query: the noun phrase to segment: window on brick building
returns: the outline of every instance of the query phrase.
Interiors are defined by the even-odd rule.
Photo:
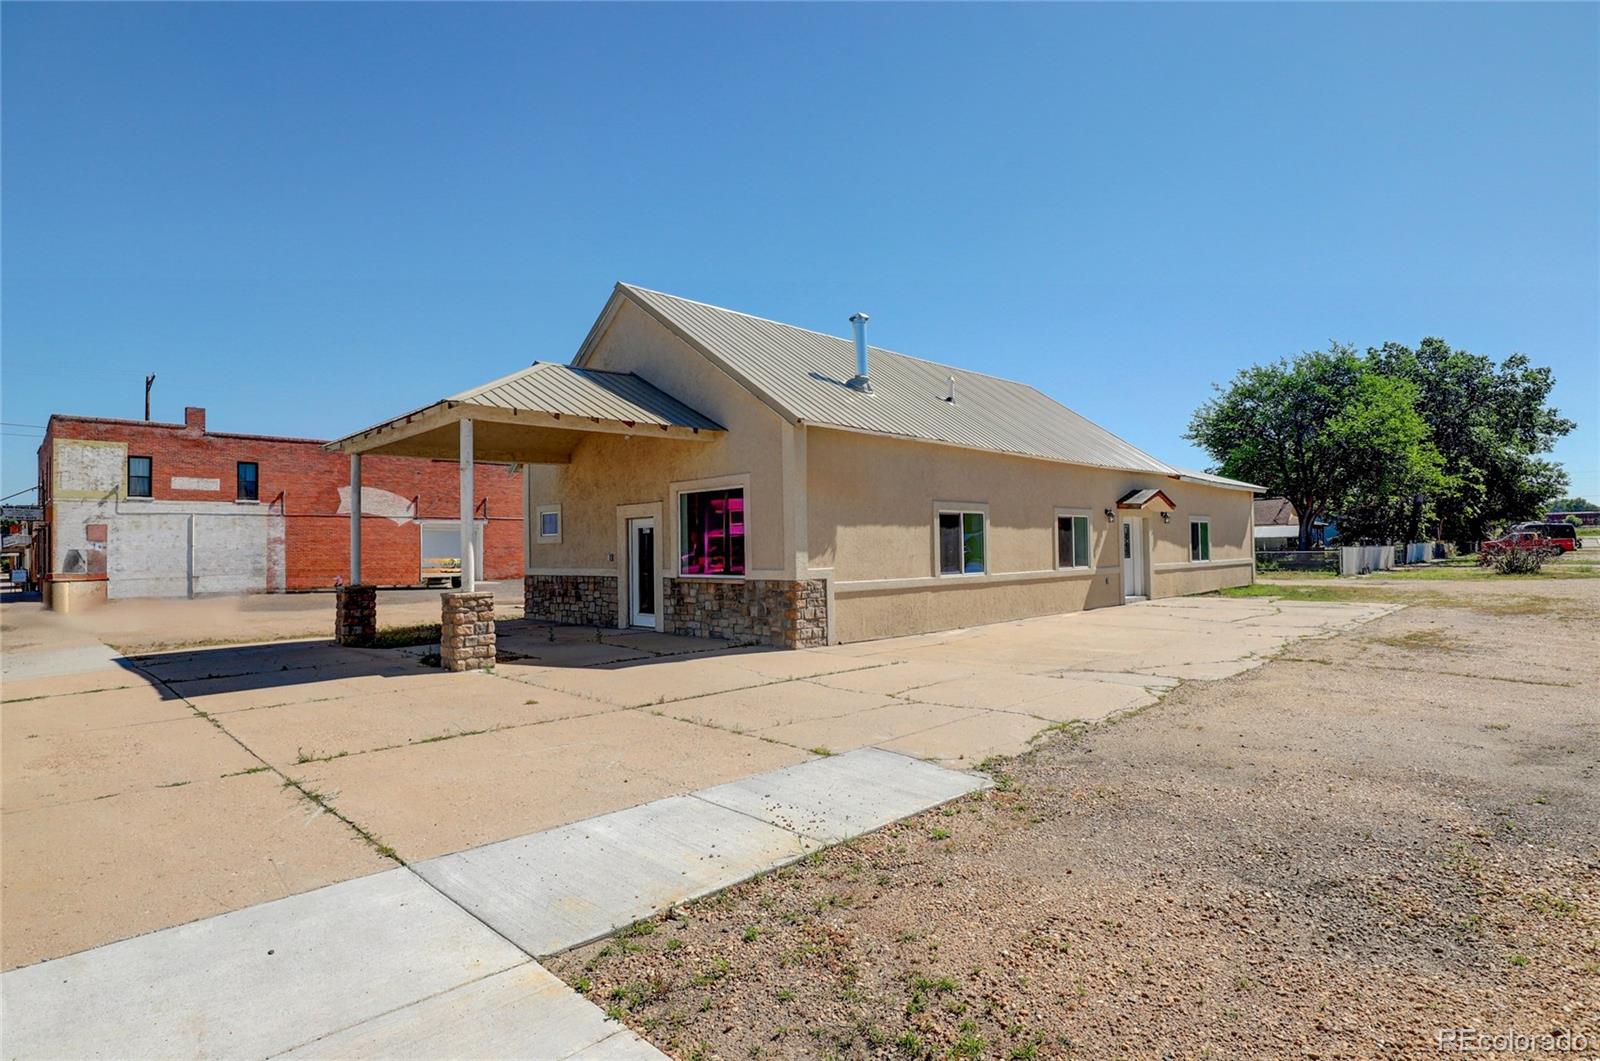
[[[237,499],[242,500],[249,500],[254,501],[259,499],[258,466],[257,462],[237,462]]]
[[[152,497],[153,472],[152,458],[145,456],[129,456],[127,463],[127,496],[132,497]]]

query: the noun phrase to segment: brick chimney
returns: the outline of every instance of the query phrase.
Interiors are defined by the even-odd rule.
[[[204,407],[186,407],[184,413],[184,421],[187,429],[200,433],[204,433],[206,428],[206,413]]]

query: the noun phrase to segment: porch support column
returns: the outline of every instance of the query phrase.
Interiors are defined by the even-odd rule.
[[[460,489],[460,528],[461,592],[473,592],[475,588],[476,559],[475,555],[473,421],[464,417],[460,422],[459,465]]]
[[[362,514],[361,499],[362,487],[361,454],[350,455],[350,584],[361,584],[361,546],[362,542],[361,523]]]
[[[361,457],[352,453],[350,460],[350,581],[336,588],[335,640],[342,645],[371,645],[376,634],[376,588],[361,583]]]

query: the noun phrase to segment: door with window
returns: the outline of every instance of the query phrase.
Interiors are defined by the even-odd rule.
[[[1121,525],[1121,555],[1123,594],[1125,600],[1145,600],[1148,595],[1148,573],[1145,550],[1143,519],[1123,518]]]
[[[656,545],[655,541],[656,523],[655,518],[634,518],[627,521],[629,587],[629,621],[632,626],[653,628],[657,627],[657,610]]]

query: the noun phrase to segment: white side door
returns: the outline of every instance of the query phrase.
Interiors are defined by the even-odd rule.
[[[1146,599],[1146,594],[1143,522],[1141,519],[1124,517],[1121,522],[1121,556],[1123,595],[1125,599]]]
[[[655,538],[656,522],[654,518],[636,518],[627,520],[629,593],[629,621],[631,626],[657,628],[657,604],[658,580],[656,576],[656,545]]]

